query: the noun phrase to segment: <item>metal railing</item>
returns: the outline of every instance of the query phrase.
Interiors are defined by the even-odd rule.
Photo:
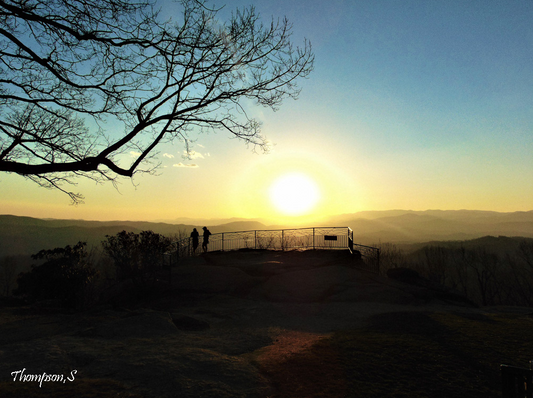
[[[311,227],[307,228],[267,230],[255,230],[217,233],[210,236],[207,252],[240,250],[244,249],[265,250],[291,250],[300,249],[307,250],[311,249],[320,250],[349,250],[364,260],[365,268],[370,271],[379,273],[379,249],[374,247],[356,244],[353,241],[353,230],[348,227]],[[169,261],[176,264],[177,258],[190,257],[203,253],[202,244],[203,236],[199,237],[200,244],[197,250],[193,252],[192,238],[188,237],[174,242],[173,256]]]
[[[533,398],[533,361],[530,361],[530,365],[529,369],[502,364],[500,367],[502,382],[502,398]]]
[[[378,274],[380,273],[380,249],[378,248],[354,243],[351,249],[352,253],[360,255],[363,260],[364,268],[369,271]]]
[[[353,233],[350,228],[342,227],[331,227],[329,228],[305,228],[273,230],[265,230],[245,231],[215,234],[211,236],[209,246],[209,251],[224,251],[228,250],[249,249],[283,250],[306,249],[344,249],[348,248],[348,239],[353,237]]]

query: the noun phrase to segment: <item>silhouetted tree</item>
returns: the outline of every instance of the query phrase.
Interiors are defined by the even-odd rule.
[[[10,296],[12,289],[15,286],[17,270],[18,266],[16,257],[12,256],[4,256],[0,261],[0,295],[6,296]]]
[[[298,96],[297,78],[308,76],[313,66],[313,56],[309,42],[305,41],[303,47],[293,47],[290,40],[292,27],[286,19],[263,25],[253,7],[237,10],[225,23],[217,19],[221,9],[209,9],[203,0],[180,0],[182,11],[175,21],[163,19],[155,9],[154,0],[2,0],[0,6],[0,171],[18,173],[46,187],[57,188],[69,194],[74,203],[83,197],[65,188],[64,183],[73,183],[76,176],[85,176],[99,181],[114,180],[119,176],[131,177],[138,171],[151,172],[155,167],[150,161],[158,144],[180,138],[188,151],[189,132],[219,129],[265,150],[268,144],[260,132],[260,123],[247,113],[245,100],[276,110],[284,98]],[[131,161],[132,150],[138,156]]]
[[[39,300],[56,299],[60,300],[63,306],[71,308],[81,308],[85,306],[85,288],[97,275],[97,271],[87,263],[88,255],[85,248],[86,242],[79,242],[74,246],[49,250],[43,250],[31,256],[33,260],[44,260],[43,264],[32,267],[31,271],[19,274],[18,286],[13,293],[16,295],[25,296],[33,300]]]
[[[533,242],[524,240],[520,242],[518,251],[518,255],[527,266],[529,269],[533,271]]]
[[[388,269],[399,268],[404,268],[409,265],[406,258],[404,252],[393,243],[380,243],[373,245],[379,248],[380,252],[379,256],[380,266],[380,270],[385,276]]]
[[[106,240],[102,242],[105,253],[113,260],[117,271],[117,278],[120,280],[131,279],[139,286],[147,286],[153,282],[162,266],[162,254],[171,248],[171,239],[150,231],[143,231],[139,234],[131,232],[122,231],[113,236],[106,235]]]
[[[463,245],[461,247],[451,251],[451,258],[452,260],[450,265],[453,278],[453,282],[452,287],[460,291],[467,297],[471,297],[472,293],[471,294],[472,287],[470,281],[471,280],[469,263],[473,262],[473,255],[471,250],[467,250]]]
[[[509,286],[507,290],[512,304],[533,306],[533,242],[524,240],[520,242],[519,246],[515,253],[506,253],[506,263],[508,264],[509,272],[509,276],[508,281],[513,283],[508,283]]]

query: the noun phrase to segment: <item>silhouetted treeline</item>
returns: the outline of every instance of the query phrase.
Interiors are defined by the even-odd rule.
[[[206,224],[173,224],[136,221],[96,221],[74,220],[45,220],[36,218],[0,215],[0,256],[15,256],[24,255],[29,256],[43,249],[51,249],[75,244],[79,241],[87,242],[87,247],[90,248],[94,246],[99,247],[107,235],[112,236],[124,230],[138,234],[144,231],[150,231],[167,236],[179,235],[186,231],[190,232],[194,227],[198,228]],[[219,225],[213,225],[209,228],[212,233],[259,229],[267,228],[260,223],[248,221],[226,223]]]
[[[29,269],[21,270],[20,259],[13,256],[6,256],[0,260],[0,297],[17,296],[31,303],[40,302],[47,305],[77,310],[87,308],[95,304],[108,302],[119,295],[126,296],[133,291],[138,293],[142,289],[150,288],[163,276],[161,271],[164,267],[164,253],[171,249],[172,239],[151,231],[143,231],[139,233],[122,231],[114,235],[107,235],[100,248],[93,248],[88,252],[86,242],[79,242],[75,245],[41,251],[31,256],[33,263]]]
[[[151,231],[136,233],[123,231],[114,235],[108,235],[99,247],[87,251],[85,243],[81,242],[74,246],[41,251],[33,256],[34,263],[31,268],[24,264],[22,258],[11,256],[0,258],[0,297],[10,296],[17,287],[16,293],[30,300],[55,300],[73,308],[81,308],[95,303],[123,297],[128,289],[137,290],[151,286],[161,278],[161,269],[165,263],[161,254],[169,249],[171,239]],[[481,305],[506,305],[533,306],[533,239],[526,238],[487,237],[474,240],[459,242],[438,242],[405,249],[393,244],[381,244],[381,271],[384,275],[391,268],[411,268],[434,283],[460,293],[470,300]],[[188,236],[185,230],[174,236],[174,240]]]
[[[392,244],[381,244],[381,269],[383,273],[392,268],[409,268],[415,270],[422,276],[437,284],[460,293],[472,301],[484,306],[491,305],[502,305],[533,306],[533,240],[524,238],[489,237],[475,241],[455,242],[429,244],[412,252],[408,252]]]
[[[90,264],[85,242],[79,242],[75,245],[49,250],[42,250],[36,254],[32,255],[32,259],[44,261],[39,265],[33,265],[30,272],[23,272],[18,276],[17,283],[18,287],[13,291],[13,295],[25,297],[32,301],[57,300],[57,305],[67,308],[80,309],[87,307],[89,298],[88,289],[92,289],[94,280],[98,277],[98,271]]]

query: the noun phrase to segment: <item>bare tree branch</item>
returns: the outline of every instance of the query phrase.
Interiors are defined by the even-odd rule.
[[[101,181],[115,181],[120,176],[131,177],[152,158],[158,145],[178,137],[188,142],[190,131],[200,133],[206,129],[221,130],[265,151],[268,143],[261,133],[260,123],[249,116],[245,109],[244,100],[276,110],[285,98],[298,98],[297,80],[310,75],[314,59],[309,42],[304,41],[303,47],[294,47],[290,40],[292,27],[286,19],[263,24],[253,7],[235,11],[225,23],[217,18],[220,10],[208,7],[203,0],[181,0],[182,14],[176,22],[162,20],[150,0],[0,0],[0,171],[16,173],[28,177],[42,186],[60,189],[63,184],[72,184],[75,178],[82,176]],[[123,131],[105,131],[110,122],[123,125]],[[126,155],[133,147],[141,155],[128,163]],[[66,191],[76,203],[82,196]]]

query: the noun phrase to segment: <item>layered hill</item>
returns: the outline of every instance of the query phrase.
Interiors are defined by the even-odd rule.
[[[72,220],[41,219],[8,215],[0,215],[0,256],[23,255],[33,254],[43,249],[51,249],[75,244],[79,241],[87,242],[88,246],[100,246],[106,235],[113,235],[124,230],[128,232],[138,233],[144,230],[150,230],[168,236],[184,237],[189,235],[193,228],[202,228],[198,225],[173,224],[133,221],[108,221],[104,222],[98,221]],[[255,222],[245,222],[241,221],[210,227],[212,233],[227,231],[235,231],[266,228],[263,224]]]
[[[394,210],[388,211],[363,212],[343,215],[331,218],[328,222],[351,227],[354,231],[354,240],[364,244],[374,244],[378,242],[410,243],[451,240],[467,240],[479,238],[485,236],[510,236],[533,237],[533,211],[504,213],[487,211],[472,211],[468,210],[450,211],[435,210],[417,211]]]
[[[505,213],[484,211],[443,211],[439,210],[417,211],[394,210],[365,212],[335,216],[322,223],[313,226],[348,226],[354,230],[354,240],[358,243],[372,245],[387,242],[409,244],[436,241],[471,240],[486,236],[533,237],[533,211]],[[0,215],[0,257],[8,255],[29,255],[41,250],[75,244],[79,241],[85,241],[90,246],[99,247],[106,235],[113,235],[123,230],[137,233],[147,229],[169,236],[187,237],[193,229],[207,225],[212,233],[268,229],[290,228],[290,225],[273,226],[264,221],[237,219],[215,220],[191,220],[191,224],[163,222],[125,221],[98,221],[41,219],[8,215]]]

